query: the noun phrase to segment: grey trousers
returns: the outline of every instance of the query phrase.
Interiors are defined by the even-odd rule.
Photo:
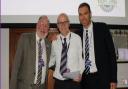
[[[46,89],[45,86],[45,84],[41,84],[40,87],[39,87],[34,84],[32,85],[32,89]]]

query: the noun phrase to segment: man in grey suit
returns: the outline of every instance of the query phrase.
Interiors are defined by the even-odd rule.
[[[12,89],[45,89],[46,85],[47,77],[46,78],[47,72],[47,66],[49,61],[50,49],[51,49],[50,42],[46,39],[47,33],[48,35],[49,25],[49,21],[47,16],[41,16],[38,21],[36,25],[36,33],[24,33],[19,40],[17,49],[14,62],[12,73],[11,75],[10,86],[9,88]],[[42,63],[39,68],[39,61],[41,58],[41,63]],[[39,39],[40,41],[40,47],[39,46]],[[41,69],[41,71],[38,70]],[[40,49],[39,48],[41,48],[41,51]],[[39,53],[39,49],[40,51]]]

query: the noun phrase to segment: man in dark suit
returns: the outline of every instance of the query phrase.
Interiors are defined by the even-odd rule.
[[[117,71],[116,56],[114,47],[112,38],[108,28],[106,24],[104,23],[100,23],[91,21],[91,13],[90,6],[86,3],[82,3],[81,5],[80,3],[78,10],[80,23],[82,24],[82,28],[83,29],[79,30],[79,35],[81,36],[83,43],[83,56],[85,60],[85,69],[83,74],[81,83],[82,87],[82,89],[116,89],[117,77]]]
[[[14,64],[11,76],[10,85],[9,89],[45,89],[46,81],[47,70],[47,66],[49,61],[50,49],[50,42],[46,39],[47,33],[48,35],[49,25],[49,21],[47,16],[41,16],[38,21],[36,27],[36,33],[27,33],[23,34],[19,40],[17,49],[15,57]],[[39,40],[40,42],[40,48],[39,45]],[[40,61],[40,66],[39,64]],[[40,49],[40,53],[39,51]],[[39,78],[40,77],[42,78]]]

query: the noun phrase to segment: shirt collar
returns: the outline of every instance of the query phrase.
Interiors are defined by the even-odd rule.
[[[63,40],[64,38],[69,39],[71,32],[69,32],[65,38],[61,33],[60,36]]]
[[[39,37],[36,32],[36,41],[38,42],[40,38]],[[42,37],[41,43],[44,39]]]
[[[86,28],[82,27],[84,28],[84,31],[88,30],[89,32],[92,31],[93,27],[93,23],[91,22],[87,30]]]

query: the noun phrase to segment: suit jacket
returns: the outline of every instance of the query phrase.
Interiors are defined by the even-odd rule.
[[[17,49],[14,61],[14,64],[11,76],[10,85],[10,89],[32,89],[32,86],[34,82],[35,74],[35,66],[36,62],[35,64],[36,58],[36,37],[35,33],[26,33],[24,34],[23,34],[19,40]],[[46,39],[45,38],[46,49],[47,59],[47,63],[49,62],[50,50],[51,49],[50,42]],[[48,68],[47,66],[46,68]]]
[[[99,23],[93,22],[93,28],[94,42],[94,46],[95,58],[95,62],[98,70],[98,74],[100,77],[100,79],[101,83],[106,81],[108,83],[113,82],[117,82],[117,68],[116,57],[115,50],[113,42],[112,37],[106,24],[104,23]],[[81,37],[83,40],[83,26],[79,31],[75,32],[78,33]]]

